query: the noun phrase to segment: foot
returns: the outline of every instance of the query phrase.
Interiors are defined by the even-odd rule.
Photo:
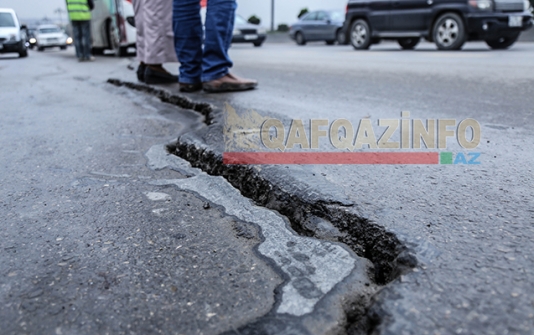
[[[144,75],[145,83],[148,84],[161,84],[178,83],[178,76],[173,75],[168,72],[160,65],[159,66],[147,65]]]
[[[243,91],[253,89],[258,85],[257,81],[255,80],[240,78],[229,73],[221,78],[207,82],[203,83],[203,87],[204,91],[211,93],[228,92]]]
[[[140,82],[145,82],[145,77],[144,77],[146,69],[146,63],[145,65],[142,61],[139,65],[139,66],[136,73],[137,73],[137,77]]]
[[[95,57],[91,56],[85,59],[88,61],[92,61],[91,62],[95,61]]]
[[[201,90],[203,87],[204,86],[200,83],[190,84],[184,83],[180,83],[180,91],[183,92],[191,93],[194,92]]]

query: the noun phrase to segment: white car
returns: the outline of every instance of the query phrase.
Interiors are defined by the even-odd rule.
[[[59,47],[61,50],[65,50],[67,47],[69,38],[61,28],[55,25],[42,25],[37,27],[35,31],[36,46],[38,51],[43,51],[47,48]]]
[[[95,7],[92,12],[92,50],[93,54],[101,54],[106,50],[113,50],[117,56],[127,56],[128,48],[135,47],[136,39],[136,32],[132,0],[94,0]]]
[[[11,9],[0,8],[0,54],[7,53],[18,53],[20,57],[27,57],[28,55],[26,41],[27,43],[27,38],[24,27],[21,27],[15,11]]]

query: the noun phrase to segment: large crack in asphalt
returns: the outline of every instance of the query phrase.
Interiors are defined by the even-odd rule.
[[[240,165],[227,165],[223,164],[222,156],[206,148],[199,147],[193,143],[184,142],[179,140],[174,144],[168,146],[169,152],[175,154],[191,163],[192,167],[197,167],[211,175],[222,176],[227,180],[246,197],[254,200],[256,204],[269,209],[274,210],[285,216],[290,220],[292,228],[301,235],[323,239],[327,236],[316,227],[325,220],[333,224],[343,234],[337,237],[338,241],[347,245],[359,256],[371,260],[374,265],[374,279],[377,284],[382,285],[387,284],[404,272],[416,266],[416,259],[394,234],[387,231],[382,227],[349,211],[346,206],[338,203],[320,200],[312,203],[297,194],[292,194],[278,185],[272,183],[250,166]],[[333,233],[329,239],[335,238]]]
[[[182,96],[172,94],[164,90],[145,85],[122,81],[118,79],[109,78],[107,82],[118,87],[125,87],[133,90],[140,91],[158,98],[163,102],[177,106],[181,108],[195,111],[201,114],[205,117],[204,123],[209,125],[213,122],[212,113],[212,107],[209,103],[195,102]]]
[[[301,236],[340,243],[349,247],[355,254],[372,262],[370,277],[378,287],[388,284],[417,265],[416,256],[392,233],[387,231],[381,226],[359,215],[354,209],[354,204],[329,198],[313,196],[297,188],[286,187],[284,179],[271,172],[251,166],[223,164],[222,151],[206,143],[206,137],[211,137],[218,131],[222,136],[222,127],[219,122],[216,108],[209,104],[194,102],[187,98],[153,87],[111,79],[107,81],[116,86],[122,86],[156,96],[162,101],[182,108],[194,110],[205,116],[205,122],[210,130],[200,134],[188,133],[182,136],[174,143],[166,146],[167,151],[187,161],[192,167],[200,169],[209,175],[222,177],[245,197],[252,200],[256,205],[279,213],[288,219],[292,229]],[[380,323],[384,312],[374,308],[372,297],[354,294],[342,305],[345,315],[344,332],[351,334],[371,334]],[[302,333],[296,328],[286,328],[298,315],[277,314],[274,307],[273,311],[259,320],[236,330],[239,334],[277,334],[283,329]],[[310,295],[313,290],[306,290]]]

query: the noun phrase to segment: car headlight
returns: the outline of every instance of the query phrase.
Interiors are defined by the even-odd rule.
[[[469,0],[469,5],[477,9],[487,11],[491,11],[493,8],[493,1],[491,0]]]
[[[9,37],[9,41],[17,41],[17,36],[15,34],[11,34]]]
[[[34,44],[38,41],[34,38],[30,38],[29,41],[31,44]]]
[[[238,29],[234,29],[233,31],[233,35],[240,35],[241,33],[242,32]]]
[[[72,44],[73,43],[73,39],[70,37],[69,36],[66,40],[66,44]]]
[[[130,16],[126,18],[126,20],[132,27],[136,27],[135,22],[135,17],[131,16]]]
[[[523,0],[524,6],[524,11],[529,11],[531,6],[529,1],[527,0]]]

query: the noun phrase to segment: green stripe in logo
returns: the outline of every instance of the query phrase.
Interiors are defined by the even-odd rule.
[[[451,152],[441,152],[440,155],[440,164],[453,164],[453,153]]]

